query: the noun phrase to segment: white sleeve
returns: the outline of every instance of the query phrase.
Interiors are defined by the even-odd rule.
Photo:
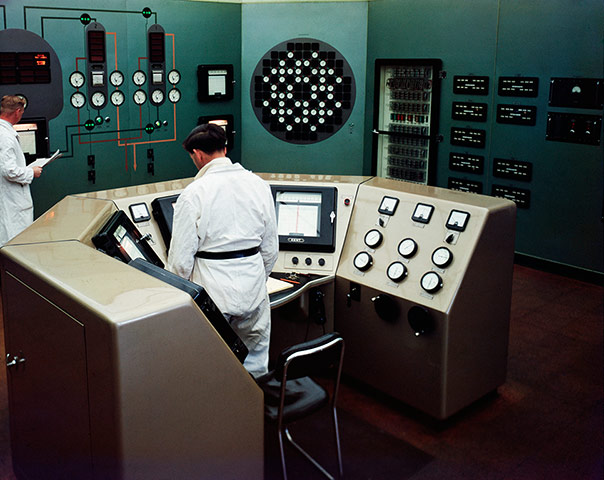
[[[0,146],[0,175],[9,181],[21,184],[28,184],[32,183],[34,176],[33,169],[27,166],[18,166],[16,161],[17,157],[20,153],[11,145],[7,146]]]
[[[190,279],[193,269],[195,261],[195,255],[198,249],[199,241],[197,227],[197,221],[201,214],[201,210],[196,203],[193,195],[187,195],[184,191],[178,199],[174,208],[172,235],[166,269],[188,280]]]
[[[278,258],[279,248],[279,241],[277,232],[277,228],[275,208],[272,194],[269,186],[268,193],[268,203],[265,210],[265,231],[259,248],[263,259],[267,278],[270,274]]]

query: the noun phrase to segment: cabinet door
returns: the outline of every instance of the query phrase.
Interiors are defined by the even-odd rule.
[[[7,365],[14,356],[23,361],[7,367],[11,445],[15,472],[21,477],[29,479],[86,479],[91,477],[91,450],[88,408],[85,332],[84,326],[49,300],[43,297],[31,288],[9,274],[5,276],[3,287],[4,318],[6,339]]]

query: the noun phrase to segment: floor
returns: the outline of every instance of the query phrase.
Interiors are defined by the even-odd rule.
[[[542,479],[579,480],[604,478],[603,454],[604,370],[603,339],[604,287],[516,265],[514,273],[507,382],[496,393],[485,398],[444,422],[436,422],[381,394],[349,381],[342,386],[339,408],[347,413],[365,421],[432,457],[431,461],[403,477],[415,480],[442,479],[481,479],[504,480]],[[0,480],[13,480],[10,455],[6,378],[6,370],[0,367]],[[2,338],[0,354],[4,355],[4,343]]]

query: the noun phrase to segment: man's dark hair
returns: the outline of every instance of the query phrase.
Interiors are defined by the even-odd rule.
[[[223,128],[214,124],[202,124],[193,129],[182,144],[185,150],[190,154],[196,149],[200,150],[207,154],[210,154],[225,148],[227,140],[226,134]]]

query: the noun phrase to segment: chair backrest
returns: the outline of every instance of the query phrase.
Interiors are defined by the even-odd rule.
[[[279,356],[275,368],[275,378],[282,378],[285,371],[287,380],[320,374],[335,368],[336,372],[339,372],[344,350],[344,341],[341,335],[336,332],[332,332],[312,340],[289,347],[283,350]]]

